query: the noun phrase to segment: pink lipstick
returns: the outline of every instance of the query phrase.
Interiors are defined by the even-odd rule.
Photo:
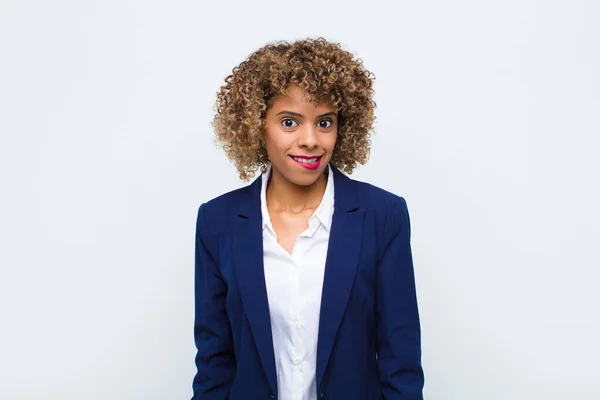
[[[320,165],[321,160],[322,156],[299,156],[291,155],[293,156],[289,156],[293,159],[293,161],[302,167],[309,170],[313,170],[317,169]]]

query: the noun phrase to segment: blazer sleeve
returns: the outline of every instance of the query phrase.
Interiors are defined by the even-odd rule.
[[[378,264],[378,274],[376,296],[377,345],[379,377],[385,400],[423,400],[424,377],[421,362],[421,337],[412,255],[410,241],[411,236],[409,215],[405,199],[399,197],[387,219],[384,230],[384,246]]]
[[[224,400],[228,398],[235,371],[235,361],[232,336],[226,310],[226,300],[227,286],[221,275],[215,253],[210,252],[207,243],[210,231],[206,224],[205,212],[206,204],[199,206],[196,228],[195,257],[195,307],[194,338],[197,351],[195,359],[197,370],[193,380],[193,396],[191,400]]]

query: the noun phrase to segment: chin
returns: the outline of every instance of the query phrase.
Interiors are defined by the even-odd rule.
[[[301,186],[309,186],[315,183],[321,176],[324,172],[325,168],[327,168],[327,163],[325,163],[315,170],[302,170],[302,168],[296,165],[286,166],[286,169],[278,169],[283,177],[288,181],[296,185]]]
[[[317,181],[320,176],[320,174],[316,173],[314,175],[308,176],[297,176],[299,175],[293,176],[293,179],[287,179],[291,182],[299,186],[309,186],[313,184]]]

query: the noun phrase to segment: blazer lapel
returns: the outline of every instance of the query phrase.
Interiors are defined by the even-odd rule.
[[[332,168],[334,175],[334,209],[324,275],[317,347],[316,384],[319,389],[327,365],[338,329],[342,319],[353,283],[358,264],[362,240],[363,220],[363,211],[359,209],[358,201],[351,180],[336,168]]]
[[[237,283],[262,364],[273,393],[277,393],[277,380],[270,318],[263,263],[262,217],[260,209],[260,201],[261,177],[259,176],[249,187],[248,198],[242,200],[238,216],[239,220],[233,231],[233,246],[232,250],[236,275]]]
[[[334,175],[335,201],[323,283],[317,350],[316,382],[319,389],[329,359],[338,328],[345,310],[358,264],[362,239],[363,211],[360,210],[351,179],[332,166]],[[262,218],[260,204],[261,177],[260,176],[248,187],[247,198],[241,200],[238,215],[238,224],[234,227],[232,246],[237,282],[261,361],[273,393],[277,393],[277,381],[273,343],[263,262]]]

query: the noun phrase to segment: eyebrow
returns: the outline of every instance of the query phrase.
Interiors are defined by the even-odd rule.
[[[286,114],[288,114],[296,116],[302,118],[304,118],[305,117],[301,114],[287,110],[284,110],[280,112],[275,115]],[[336,113],[333,111],[316,116],[319,118],[329,115],[334,115],[335,117]]]

